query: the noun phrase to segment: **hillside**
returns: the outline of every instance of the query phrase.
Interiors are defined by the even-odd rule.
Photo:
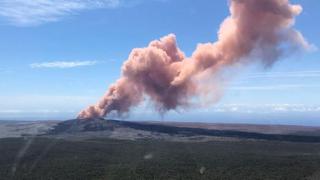
[[[262,131],[259,133],[252,128],[253,126],[245,131],[243,129],[237,130],[233,129],[235,125],[231,125],[229,129],[225,127],[221,129],[213,128],[210,125],[209,128],[201,127],[193,124],[184,123],[184,127],[182,123],[178,124],[147,122],[136,122],[122,121],[99,119],[87,119],[83,120],[70,120],[59,123],[52,129],[47,134],[52,136],[56,136],[64,138],[81,138],[102,137],[106,137],[120,139],[144,139],[146,138],[172,140],[189,140],[202,141],[215,140],[223,138],[232,139],[243,139],[266,140],[286,141],[297,142],[320,142],[320,136],[310,135],[313,129],[312,128],[307,131],[305,126],[306,133],[302,135],[303,130],[295,131],[286,134],[288,127],[282,128],[287,130],[278,134],[269,132],[265,133]]]

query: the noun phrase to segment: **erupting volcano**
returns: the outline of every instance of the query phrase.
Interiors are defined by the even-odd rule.
[[[113,111],[120,115],[129,111],[131,107],[137,105],[144,100],[145,96],[149,97],[156,107],[159,112],[165,112],[169,110],[173,110],[179,107],[189,107],[192,97],[198,96],[204,93],[202,86],[203,80],[207,77],[212,77],[219,76],[219,72],[228,67],[236,66],[244,66],[250,63],[257,62],[269,67],[282,56],[286,55],[288,51],[299,49],[306,49],[310,46],[300,33],[293,28],[295,21],[295,16],[299,15],[302,10],[300,5],[291,5],[288,0],[230,0],[230,16],[225,19],[221,25],[218,35],[218,41],[211,43],[199,44],[191,57],[186,57],[184,53],[178,48],[175,35],[170,34],[158,40],[152,41],[146,48],[137,48],[133,49],[127,61],[123,64],[121,77],[110,87],[102,98],[97,104],[89,107],[78,114],[79,119],[104,117]],[[218,81],[211,87],[218,87],[223,85]],[[209,93],[217,94],[216,88],[212,88]]]

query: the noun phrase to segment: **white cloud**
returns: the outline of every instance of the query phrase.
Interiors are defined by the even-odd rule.
[[[290,90],[294,89],[309,88],[320,88],[320,85],[318,84],[279,84],[281,85],[277,85],[261,86],[233,86],[229,88],[230,90],[237,91],[265,91],[282,90]]]
[[[302,89],[309,88],[307,89],[316,88],[320,88],[320,84],[316,83],[320,77],[320,70],[310,70],[308,71],[299,71],[277,72],[272,72],[256,73],[248,74],[244,76],[239,78],[237,82],[231,83],[228,89],[232,91],[281,91],[297,89]],[[260,82],[265,82],[262,86]],[[253,85],[252,82],[253,82],[258,85]]]
[[[16,114],[31,113],[61,113],[61,112],[65,113],[66,112],[73,113],[76,111],[66,111],[47,109],[39,109],[30,111],[18,109],[2,109],[4,110],[0,110],[0,114]]]
[[[20,117],[23,119],[25,119],[31,115],[35,117],[42,117],[42,115],[47,115],[51,117],[50,115],[56,115],[71,118],[75,117],[79,111],[87,106],[96,102],[99,97],[88,96],[66,95],[37,95],[28,94],[24,95],[12,95],[0,96],[1,101],[0,102],[0,119],[5,119],[8,117]]]
[[[213,111],[217,113],[230,113],[234,112],[243,113],[276,113],[274,112],[283,113],[297,112],[296,113],[320,112],[320,105],[316,105],[296,104],[223,104],[217,106],[213,108]]]
[[[48,62],[38,63],[34,63],[30,64],[30,67],[33,68],[61,68],[63,69],[68,68],[72,68],[84,66],[91,66],[97,64],[97,61],[55,61],[53,62]]]
[[[119,7],[121,3],[119,2],[122,0],[0,0],[0,15],[6,19],[11,23],[18,26],[26,26],[44,24],[42,23],[58,21],[65,16],[75,14],[81,11],[86,10],[104,8],[112,8]]]
[[[259,73],[251,74],[248,76],[244,78],[247,79],[253,79],[270,78],[315,78],[320,77],[320,71],[315,70],[313,71],[300,71],[282,72],[275,72]]]
[[[0,112],[0,114],[11,114],[22,113],[23,111],[19,109],[1,109]]]
[[[8,68],[1,68],[0,66],[0,74],[10,74],[14,72],[10,69]]]

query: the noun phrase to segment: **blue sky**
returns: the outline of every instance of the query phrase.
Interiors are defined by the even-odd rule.
[[[216,42],[216,34],[220,24],[228,14],[228,1],[198,0],[93,0],[1,0],[0,5],[0,105],[0,119],[64,119],[73,118],[83,108],[96,102],[104,93],[109,85],[119,77],[121,65],[126,59],[132,48],[146,46],[148,42],[170,33],[176,34],[180,48],[189,56],[199,42]],[[134,108],[127,118],[133,120],[161,120],[192,121],[233,122],[246,123],[320,125],[320,50],[315,50],[286,58],[278,62],[270,69],[266,70],[254,64],[249,67],[238,72],[226,88],[223,98],[216,104],[187,111],[170,112],[162,118],[150,108],[148,101]],[[316,20],[320,18],[320,3],[316,0],[296,0],[292,3],[302,4],[304,11],[297,19],[295,27],[305,36],[308,41],[318,47],[320,43],[320,27]]]

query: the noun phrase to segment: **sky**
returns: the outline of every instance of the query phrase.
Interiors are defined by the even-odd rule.
[[[217,31],[221,23],[229,13],[227,0],[214,1],[208,0],[76,0],[0,0],[0,119],[7,120],[59,120],[75,118],[78,112],[89,105],[93,104],[104,94],[107,89],[120,75],[121,66],[133,48],[147,46],[150,41],[171,33],[175,34],[180,47],[189,57],[198,43],[213,42],[217,40]],[[316,0],[295,0],[291,3],[301,4],[303,8],[302,14],[297,17],[295,26],[315,48],[311,51],[296,54],[282,59],[272,67],[267,69],[255,64],[235,72],[230,73],[231,80],[225,88],[224,96],[217,103],[204,106],[200,105],[191,108],[168,112],[163,116],[157,114],[153,109],[150,102],[145,102],[135,108],[122,119],[135,120],[198,121],[232,123],[284,124],[307,125],[320,125],[320,53],[318,49],[320,42],[320,26],[315,20],[320,19],[320,3]]]

